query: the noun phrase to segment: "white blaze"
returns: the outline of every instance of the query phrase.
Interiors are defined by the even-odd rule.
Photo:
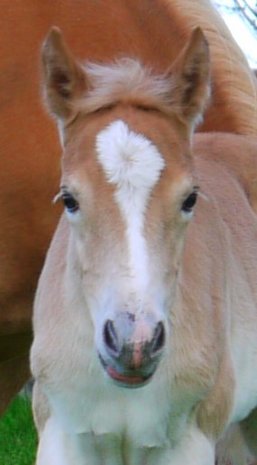
[[[99,133],[96,140],[96,144],[98,159],[104,170],[107,180],[112,184],[116,185],[115,199],[119,207],[126,226],[126,230],[128,245],[130,263],[129,264],[131,276],[135,290],[142,298],[146,290],[148,283],[148,272],[149,268],[147,246],[143,231],[146,207],[152,190],[159,178],[165,164],[163,159],[159,152],[152,142],[142,135],[131,131],[123,121],[119,120],[114,122]]]

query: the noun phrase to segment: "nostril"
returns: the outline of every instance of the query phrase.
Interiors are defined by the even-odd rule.
[[[164,346],[165,342],[165,330],[164,326],[162,322],[159,322],[156,327],[154,333],[152,345],[152,353],[154,354],[161,350]]]
[[[111,351],[113,355],[117,356],[119,354],[119,350],[118,337],[116,332],[114,326],[113,322],[111,320],[107,320],[104,326],[103,335],[104,340],[105,344],[109,350],[110,351]]]

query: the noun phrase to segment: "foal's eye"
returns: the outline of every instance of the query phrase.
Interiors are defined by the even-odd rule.
[[[197,200],[197,191],[194,191],[185,199],[182,205],[182,211],[186,213],[190,213],[192,210]]]
[[[62,199],[65,207],[68,212],[70,213],[74,213],[79,209],[79,205],[77,201],[70,193],[66,192],[65,191],[62,195]]]

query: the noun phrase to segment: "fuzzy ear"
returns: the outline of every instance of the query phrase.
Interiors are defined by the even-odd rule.
[[[85,92],[87,86],[85,73],[80,65],[76,62],[66,44],[60,31],[57,27],[53,27],[48,34],[43,45],[42,50],[43,78],[43,82],[47,104],[51,112],[58,118],[65,120],[72,118],[72,105],[75,99],[83,92]]]
[[[174,85],[172,93],[172,101],[180,114],[183,120],[193,128],[201,121],[206,104],[210,94],[210,65],[209,48],[208,43],[201,29],[197,27],[193,32],[189,41],[173,64],[169,72]]]

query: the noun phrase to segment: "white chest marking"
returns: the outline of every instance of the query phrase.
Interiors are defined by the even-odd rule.
[[[134,288],[139,296],[143,299],[148,283],[148,260],[147,247],[143,232],[145,212],[150,195],[153,188],[158,181],[165,164],[164,160],[158,150],[151,141],[142,135],[131,131],[127,125],[121,120],[117,120],[99,133],[96,140],[96,147],[99,161],[103,168],[107,179],[110,183],[116,185],[115,199],[120,209],[121,213],[126,225],[126,231],[128,243],[130,273]]]

